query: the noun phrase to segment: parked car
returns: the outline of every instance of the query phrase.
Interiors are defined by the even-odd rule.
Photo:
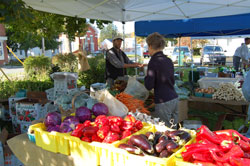
[[[225,65],[226,61],[226,57],[224,52],[221,46],[213,45],[206,45],[208,46],[204,46],[202,50],[201,58],[201,62],[203,65],[206,64],[220,64]]]
[[[148,46],[146,46],[148,45],[144,46],[143,53],[144,58],[150,57],[149,54],[148,50]]]
[[[174,63],[178,62],[179,54],[183,54],[185,59],[185,62],[189,62],[193,59],[192,58],[191,52],[188,46],[181,46],[179,47],[175,47],[172,54],[171,58]]]

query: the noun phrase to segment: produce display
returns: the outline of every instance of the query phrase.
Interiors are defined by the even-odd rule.
[[[137,112],[132,113],[134,112],[130,112],[127,114],[131,115],[136,118],[136,119],[141,121],[144,122],[151,124],[162,126],[165,126],[165,122],[161,121],[160,122],[160,118],[154,118],[151,116],[147,115],[147,114],[136,111]]]
[[[141,100],[133,98],[133,96],[125,93],[123,92],[119,94],[118,94],[115,96],[116,98],[117,99],[123,103],[128,108],[130,112],[136,112],[137,109],[140,112],[145,113],[149,115],[150,113],[151,112],[147,110],[144,106],[144,102]]]
[[[221,84],[215,93],[214,92],[213,99],[226,100],[226,101],[231,100],[241,101],[245,100],[245,99],[242,93],[241,89],[237,88],[239,87],[239,83],[236,83],[235,85],[231,83],[225,83]]]
[[[128,144],[121,144],[117,147],[126,150],[130,153],[138,155],[150,155],[158,157],[163,158],[169,157],[172,154],[177,151],[191,139],[191,134],[184,130],[177,130],[171,131],[167,130],[164,132],[158,132],[152,133],[154,132],[148,132],[145,134],[135,135],[131,136],[127,143]]]
[[[78,124],[83,123],[86,121],[92,122],[90,121],[95,121],[95,117],[99,115],[107,115],[108,113],[108,108],[105,104],[101,103],[96,103],[92,108],[92,110],[88,109],[88,108],[83,106],[76,109],[75,116],[70,116],[66,117],[61,123],[61,114],[60,114],[56,112],[48,113],[46,117],[45,118],[44,123],[46,127],[48,132],[57,131],[55,132],[67,133],[72,131],[75,130]]]
[[[211,94],[215,93],[216,89],[212,87],[208,87],[207,89],[199,88],[195,89],[195,92],[202,93]]]
[[[194,163],[198,165],[221,166],[245,166],[250,165],[250,139],[242,135],[235,130],[230,129],[228,130],[222,130],[213,132],[209,130],[206,126],[202,125],[197,131],[196,139],[196,143],[189,145],[185,146],[186,151],[182,152],[182,156],[183,160]]]
[[[137,120],[133,117],[131,116],[127,116],[123,119],[120,117],[115,116],[111,116],[99,115],[99,117],[98,115],[93,123],[92,123],[88,120],[87,120],[83,123],[77,125],[75,130],[72,131],[71,136],[74,136],[79,138],[83,141],[90,142],[94,141],[99,142],[108,143],[112,143],[118,140],[120,140],[127,137],[143,128],[143,126],[142,122]]]

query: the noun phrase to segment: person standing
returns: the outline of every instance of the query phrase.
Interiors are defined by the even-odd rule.
[[[158,33],[156,32],[149,35],[146,40],[148,47],[149,54],[151,58],[148,64],[147,75],[144,80],[145,87],[149,90],[154,89],[155,103],[155,110],[152,114],[152,116],[157,117],[164,121],[169,128],[171,125],[170,120],[173,119],[173,123],[176,124],[178,123],[178,96],[174,88],[175,81],[174,78],[174,66],[172,60],[162,53],[165,46],[165,39]]]
[[[239,71],[240,63],[241,59],[242,61],[243,66],[247,65],[248,64],[249,56],[249,50],[247,46],[249,43],[250,45],[250,38],[245,38],[244,41],[245,39],[245,43],[242,43],[240,47],[237,48],[234,54],[233,59],[233,64],[234,68],[236,71],[237,72]]]
[[[106,82],[109,87],[112,87],[114,84],[114,80],[117,80],[115,79],[123,77],[128,74],[127,73],[126,68],[131,68],[140,67],[144,66],[138,63],[134,63],[131,61],[129,59],[125,53],[120,49],[123,40],[121,37],[117,36],[113,38],[113,47],[107,51],[106,60]]]

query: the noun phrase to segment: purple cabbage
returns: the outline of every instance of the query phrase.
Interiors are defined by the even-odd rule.
[[[73,131],[73,130],[70,125],[71,124],[67,122],[63,122],[62,124],[61,122],[60,128],[60,132],[63,133],[67,133]]]
[[[78,117],[80,122],[83,123],[87,120],[91,120],[91,112],[87,107],[81,106],[83,107],[79,107],[76,111],[75,116]]]
[[[60,114],[56,112],[50,112],[52,113],[48,113],[45,118],[44,123],[46,127],[50,126],[54,126],[62,124],[61,123],[61,114]]]
[[[73,131],[76,127],[80,122],[79,123],[79,118],[74,116],[70,116],[66,117],[63,121],[63,123],[67,123],[72,129]]]
[[[60,125],[55,125],[57,126],[48,126],[47,129],[48,132],[57,131],[55,132],[60,132]]]
[[[96,117],[100,115],[107,115],[109,111],[108,107],[103,103],[97,103],[92,107],[92,111],[93,113]]]

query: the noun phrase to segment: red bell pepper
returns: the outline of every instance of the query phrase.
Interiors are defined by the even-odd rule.
[[[227,152],[234,146],[234,142],[229,140],[225,140],[221,142],[220,147],[223,152]]]
[[[229,162],[230,157],[242,157],[244,156],[244,152],[243,151],[238,145],[234,145],[230,150],[221,157],[216,154],[216,152],[212,151],[210,151],[211,155],[215,161],[222,162],[224,163]]]
[[[250,139],[242,135],[237,131],[235,130],[230,129],[226,130],[222,130],[213,132],[217,135],[220,135],[225,137],[229,137],[234,141],[236,142],[237,140],[241,139],[245,141],[246,142],[250,142]]]
[[[95,134],[96,134],[99,129],[99,128],[95,126],[96,127],[92,126],[88,126],[90,127],[85,127],[83,130],[83,135],[86,137],[91,137]]]
[[[125,121],[129,121],[135,123],[136,122],[136,118],[135,117],[131,115],[127,115],[124,119]]]
[[[112,124],[111,127],[111,131],[118,133],[120,133],[120,129],[118,125],[116,124]]]
[[[245,158],[241,158],[231,157],[230,160],[231,165],[234,166],[250,166],[250,159]]]
[[[141,130],[143,127],[143,123],[141,121],[137,120],[135,123],[135,127],[139,130]]]
[[[110,130],[110,127],[108,126],[102,126],[97,132],[98,137],[101,137],[99,138],[104,139],[108,134]]]
[[[104,138],[103,143],[112,143],[120,139],[120,135],[114,132],[110,131],[106,137]]]
[[[220,144],[222,142],[221,138],[220,138],[215,134],[211,131],[210,131],[208,127],[204,125],[201,126],[201,127],[197,129],[197,137],[201,137],[200,136],[207,139],[208,140],[216,144]]]
[[[81,140],[87,142],[92,142],[92,140],[88,137],[82,137]]]
[[[92,141],[98,142],[102,142],[104,140],[99,137],[97,136],[99,135],[95,134],[93,135],[92,135],[91,139],[92,137]]]
[[[134,128],[134,123],[129,121],[123,121],[123,122],[120,128],[123,130],[132,130],[133,126]]]
[[[181,153],[184,161],[191,161],[193,158],[192,154],[197,153],[203,153],[211,151],[209,150],[217,152],[220,151],[220,150],[217,145],[213,144],[204,144],[194,143],[196,144],[187,145],[185,146],[186,150],[186,151]]]
[[[88,127],[91,126],[91,121],[90,120],[86,120],[83,124],[84,127]]]
[[[200,166],[216,166],[216,165],[210,162],[204,162],[196,160],[193,162],[193,163]]]
[[[111,125],[116,124],[117,126],[121,126],[124,120],[120,117],[114,116],[109,116],[107,117],[109,121],[109,122]]]
[[[250,151],[250,143],[248,142],[243,141],[245,140],[238,140],[237,143],[242,149],[243,151],[248,152]]]
[[[192,156],[193,159],[196,160],[207,162],[213,162],[214,161],[209,152],[208,151],[206,152],[201,152],[193,153]]]
[[[246,158],[250,159],[250,152],[245,152],[244,154],[244,158]]]
[[[133,133],[129,130],[124,130],[122,133],[121,139],[123,139],[131,135]]]
[[[85,128],[84,124],[78,124],[76,127],[76,129],[72,131],[71,136],[74,136],[80,138],[83,136],[83,129]]]
[[[105,126],[109,125],[109,121],[105,115],[101,115],[97,116],[95,120],[95,124],[100,128],[103,126]]]

